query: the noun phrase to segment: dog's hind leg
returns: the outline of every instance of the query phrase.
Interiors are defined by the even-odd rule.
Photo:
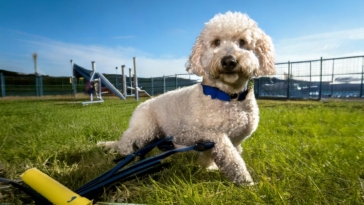
[[[129,128],[122,134],[122,136],[118,142],[118,147],[120,155],[126,155],[138,150],[144,147],[160,136],[158,125],[152,115],[149,110],[144,107],[139,107],[133,114],[129,124]]]
[[[128,128],[123,134],[121,138],[118,142],[118,146],[119,152],[122,155],[127,155],[136,151],[144,147],[158,137],[152,133],[149,133],[140,129]]]

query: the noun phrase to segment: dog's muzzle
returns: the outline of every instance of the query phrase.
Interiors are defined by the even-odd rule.
[[[237,63],[237,61],[233,56],[229,55],[228,56],[224,56],[221,60],[221,64],[222,68],[226,71],[224,72],[232,72],[235,67],[236,67]]]

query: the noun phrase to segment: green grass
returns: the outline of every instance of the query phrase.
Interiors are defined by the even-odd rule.
[[[172,166],[158,173],[123,183],[109,188],[100,196],[100,201],[151,204],[364,204],[364,102],[337,102],[258,101],[261,112],[261,121],[258,129],[249,140],[243,143],[243,156],[256,184],[250,187],[233,185],[220,172],[208,172],[195,164],[197,154],[193,153],[176,154],[166,159]],[[112,167],[115,154],[105,152],[96,146],[97,141],[116,140],[127,127],[130,116],[138,104],[133,100],[123,101],[113,98],[106,98],[104,103],[85,106],[70,100],[0,99],[0,166],[4,167],[6,178],[19,179],[21,173],[30,168],[36,167],[71,189],[75,189]],[[8,193],[0,202],[12,202],[20,205],[17,193]]]

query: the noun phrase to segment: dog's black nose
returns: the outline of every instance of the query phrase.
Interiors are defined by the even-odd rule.
[[[232,56],[228,55],[230,56],[226,56],[221,59],[221,64],[224,69],[228,72],[232,71],[235,67],[237,64],[237,63],[236,59]]]

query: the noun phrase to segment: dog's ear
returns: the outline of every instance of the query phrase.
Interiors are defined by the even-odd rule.
[[[198,76],[202,76],[204,75],[204,71],[203,67],[201,63],[201,56],[203,52],[203,44],[202,42],[198,37],[194,45],[191,53],[189,57],[189,61],[187,62],[186,67],[187,72],[195,74]]]
[[[255,70],[254,73],[255,76],[269,75],[273,75],[276,71],[275,66],[275,53],[273,44],[271,38],[268,36],[263,32],[261,37],[256,43],[254,52],[258,57],[260,66],[259,70]]]

